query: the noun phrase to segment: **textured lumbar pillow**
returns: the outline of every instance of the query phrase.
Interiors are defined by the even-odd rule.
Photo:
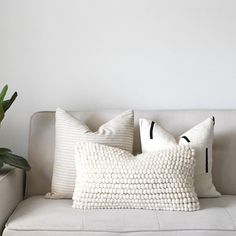
[[[185,144],[189,143],[193,147],[195,151],[196,162],[195,173],[194,182],[195,180],[195,189],[198,197],[219,197],[220,193],[216,191],[215,187],[212,182],[212,176],[211,172],[212,168],[212,148],[214,132],[214,125],[215,121],[214,117],[212,117],[207,119],[201,123],[195,126],[177,138],[174,137],[159,125],[152,121],[145,119],[140,119],[139,126],[140,124],[140,132],[142,151],[143,153],[157,150],[179,144]]]
[[[134,127],[133,120],[134,118],[132,110],[128,110],[109,121],[100,127],[96,132],[92,132],[87,126],[71,115],[62,109],[58,108],[56,112],[56,137],[55,156],[53,174],[52,180],[51,193],[48,193],[46,196],[50,198],[71,198],[74,190],[75,180],[76,175],[75,170],[74,160],[75,148],[76,142],[83,141],[87,141],[99,143],[120,148],[132,153],[133,145],[133,131]]]
[[[121,149],[99,144],[87,142],[77,143],[75,160],[77,173],[75,188],[73,196],[73,207],[80,209],[113,208],[157,209],[162,210],[193,211],[199,209],[199,204],[197,196],[194,190],[193,181],[195,159],[192,149],[187,145],[175,146],[171,148],[154,152],[134,156],[130,153]]]

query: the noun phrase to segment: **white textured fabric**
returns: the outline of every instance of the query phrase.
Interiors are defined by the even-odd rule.
[[[135,156],[126,151],[116,148],[89,142],[81,142],[77,144],[75,160],[77,173],[75,188],[73,196],[73,208],[88,209],[110,208],[153,209],[184,211],[193,211],[199,209],[199,202],[193,186],[193,179],[195,159],[193,153],[194,151],[187,145],[182,145],[159,151]]]
[[[131,110],[126,111],[106,123],[99,128],[96,132],[92,132],[88,127],[70,114],[59,108],[58,108],[56,112],[56,139],[55,156],[53,174],[52,180],[51,193],[47,194],[47,197],[54,198],[71,198],[74,190],[75,180],[76,175],[74,162],[75,146],[76,142],[83,141],[87,141],[105,144],[123,149],[131,153],[133,149],[133,138],[134,120],[133,111]]]
[[[194,149],[196,153],[195,154],[196,160],[195,175],[194,179],[195,183],[195,189],[198,197],[219,197],[220,193],[216,191],[215,187],[212,182],[212,148],[214,133],[214,125],[215,121],[214,117],[211,117],[190,129],[175,139],[169,132],[164,129],[159,125],[153,121],[145,119],[140,119],[139,126],[140,124],[140,132],[142,151],[144,153],[152,151],[156,151],[165,148],[179,144],[185,144],[189,143]]]

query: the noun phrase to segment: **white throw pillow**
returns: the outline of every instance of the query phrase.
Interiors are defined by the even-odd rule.
[[[133,111],[131,110],[126,111],[101,126],[96,132],[92,132],[86,125],[62,109],[58,108],[56,111],[56,135],[55,154],[54,165],[51,189],[51,193],[45,195],[50,198],[72,198],[75,182],[75,177],[76,177],[74,160],[75,148],[76,143],[80,141],[87,141],[99,143],[120,148],[130,152],[133,150],[133,140],[134,118]]]
[[[189,143],[194,149],[196,153],[195,156],[196,156],[195,179],[195,189],[198,197],[218,197],[222,195],[218,192],[212,182],[212,148],[214,133],[214,126],[215,120],[213,116],[200,123],[181,135],[177,139],[172,135],[155,122],[145,119],[140,119],[139,126],[140,124],[140,132],[142,151],[143,153],[152,151],[156,151],[165,148],[175,145],[180,144],[185,144]]]
[[[73,207],[78,209],[119,208],[153,209],[162,210],[191,211],[198,210],[199,204],[197,196],[194,190],[193,181],[195,159],[193,150],[187,145],[174,146],[174,147],[156,152],[147,153],[134,156],[130,153],[121,149],[99,144],[87,142],[82,142],[77,144],[75,161],[77,173],[75,188],[73,196]]]

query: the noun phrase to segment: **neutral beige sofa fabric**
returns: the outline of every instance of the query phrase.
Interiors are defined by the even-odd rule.
[[[213,147],[213,181],[218,191],[225,195],[220,198],[200,199],[201,210],[194,212],[179,212],[157,211],[133,210],[93,210],[83,211],[72,209],[72,200],[68,199],[55,200],[47,199],[39,195],[43,195],[50,190],[54,153],[54,112],[45,112],[37,113],[32,117],[31,126],[29,152],[29,160],[33,169],[27,174],[27,183],[26,200],[20,204],[9,219],[4,232],[4,236],[23,236],[72,235],[84,236],[97,235],[108,236],[112,235],[143,236],[201,236],[221,236],[236,235],[236,115],[236,110],[202,110],[186,111],[177,110],[175,111],[134,111],[136,125],[135,130],[134,154],[140,152],[140,147],[138,125],[138,120],[140,117],[157,121],[165,128],[175,136],[177,136],[208,117],[213,115],[215,118],[215,137]],[[94,130],[102,124],[116,115],[122,112],[121,110],[111,110],[107,111],[85,112],[72,112],[74,116],[78,117]],[[6,198],[3,202],[7,202]]]

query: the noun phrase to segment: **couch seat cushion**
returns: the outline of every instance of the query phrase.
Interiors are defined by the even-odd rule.
[[[220,198],[200,199],[201,210],[193,212],[180,212],[166,211],[144,210],[80,210],[72,209],[72,200],[64,199],[54,200],[46,199],[42,196],[31,197],[21,202],[6,224],[6,228],[3,235],[5,236],[12,235],[43,235],[71,235],[115,235],[119,234],[136,235],[143,235],[144,231],[146,235],[177,235],[175,231],[178,231],[180,235],[236,235],[236,196],[223,196]]]

